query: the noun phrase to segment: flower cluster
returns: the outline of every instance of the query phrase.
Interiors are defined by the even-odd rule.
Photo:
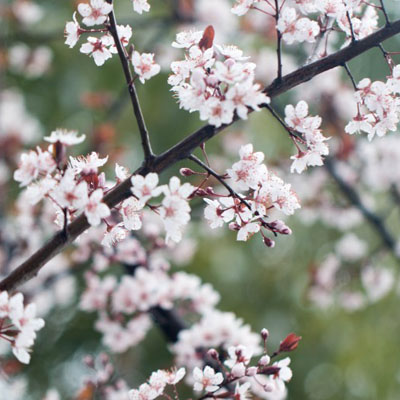
[[[368,133],[368,139],[371,140],[376,135],[382,137],[389,131],[396,131],[400,118],[400,106],[398,94],[400,93],[400,65],[396,65],[392,71],[392,75],[388,78],[387,82],[377,81],[373,82],[368,78],[361,80],[357,86],[357,90],[355,96],[357,103],[357,114],[352,121],[348,123],[345,129],[347,133],[351,134],[363,132]]]
[[[231,123],[235,114],[240,118],[247,119],[248,109],[258,110],[261,105],[269,102],[269,98],[260,90],[260,85],[254,83],[254,72],[256,65],[246,61],[249,57],[244,57],[242,50],[234,46],[221,46],[214,44],[214,30],[212,26],[208,26],[204,31],[188,31],[177,34],[176,40],[171,46],[185,49],[185,59],[181,61],[174,61],[171,65],[172,75],[167,79],[179,101],[180,107],[191,112],[198,111],[201,119],[216,127]]]
[[[377,29],[378,17],[375,7],[369,5],[364,8],[361,0],[350,1],[336,0],[299,0],[285,4],[283,1],[277,11],[275,4],[258,0],[237,0],[232,9],[233,13],[239,16],[245,15],[249,10],[254,9],[271,16],[271,17],[278,16],[276,27],[282,36],[282,39],[288,44],[307,42],[315,42],[319,35],[335,28],[344,32],[347,39],[346,43],[353,39],[360,40],[373,32]],[[317,16],[316,20],[309,19],[308,15]]]
[[[44,325],[44,321],[40,318],[36,318],[36,306],[32,303],[26,306],[23,303],[23,295],[19,293],[9,296],[8,292],[4,291],[0,293],[0,338],[7,340],[11,343],[13,353],[21,363],[28,364],[30,361],[30,349],[33,345],[36,338],[36,331],[40,330]]]
[[[202,284],[198,277],[182,272],[173,273],[170,277],[164,269],[166,263],[158,263],[153,259],[150,270],[144,266],[134,267],[134,275],[125,275],[118,283],[114,276],[108,275],[101,280],[96,273],[90,272],[86,274],[86,281],[87,287],[81,298],[81,308],[86,311],[97,311],[100,317],[95,326],[103,335],[103,342],[114,352],[120,353],[137,344],[143,339],[152,325],[148,314],[155,307],[161,307],[165,310],[169,310],[177,303],[187,304],[180,310],[201,315],[212,310],[219,299],[219,295],[207,284]]]
[[[85,29],[81,27],[76,18],[76,12],[73,16],[73,21],[67,22],[65,28],[66,44],[71,48],[75,46],[82,34],[97,33],[104,33],[101,37],[89,36],[86,43],[81,45],[80,52],[87,54],[93,58],[97,66],[103,65],[107,59],[109,59],[118,52],[113,36],[111,35],[110,26],[105,24],[108,20],[109,14],[113,10],[113,6],[104,0],[90,0],[90,4],[82,3],[78,4],[78,12],[83,17],[82,23],[90,27],[96,25],[103,25],[105,28],[95,29]],[[131,60],[135,73],[142,83],[149,79],[160,72],[160,66],[154,62],[154,54],[146,53],[141,53],[134,51],[131,56]],[[118,25],[116,31],[120,42],[124,47],[128,46],[130,40],[132,35],[132,28],[128,25]],[[148,11],[148,5],[146,1],[138,1],[134,0],[134,8],[136,12]],[[126,58],[129,55],[125,54]]]
[[[203,393],[208,397],[221,398],[233,398],[239,400],[246,400],[252,393],[264,399],[284,398],[286,394],[285,383],[292,379],[292,372],[289,366],[291,359],[287,357],[271,364],[271,358],[285,352],[290,352],[296,348],[301,338],[293,333],[289,334],[281,343],[279,349],[270,356],[266,352],[266,343],[268,336],[268,331],[263,329],[261,335],[264,342],[264,351],[256,363],[252,364],[253,350],[239,342],[226,348],[219,353],[213,348],[207,350],[207,346],[203,349],[204,355],[209,358],[209,365],[193,368],[191,374],[186,374],[186,380],[193,385],[193,391]],[[176,385],[184,376],[186,371],[183,367],[178,370],[167,371],[161,370],[153,372],[148,381],[136,389],[129,391],[129,400],[153,400],[161,396],[169,396],[164,391],[168,385]],[[175,387],[176,397],[178,395]]]
[[[293,160],[291,167],[291,172],[295,171],[299,173],[303,172],[308,166],[319,166],[323,165],[323,156],[329,155],[329,150],[326,144],[324,143],[327,139],[322,134],[319,128],[322,120],[319,116],[308,116],[308,104],[304,101],[300,101],[296,106],[288,105],[285,108],[285,122],[291,131],[302,134],[301,138],[295,135],[291,136],[298,150],[298,154],[291,157]],[[301,150],[297,143],[303,144],[306,148],[305,150]]]
[[[216,200],[204,199],[207,203],[204,214],[212,229],[219,227],[228,222],[230,229],[237,231],[237,240],[246,241],[255,233],[260,232],[266,245],[270,247],[274,246],[274,241],[264,234],[263,229],[276,234],[291,234],[291,230],[280,220],[267,221],[274,209],[278,210],[287,215],[293,214],[300,206],[297,196],[291,189],[291,185],[286,183],[263,164],[264,156],[263,152],[254,152],[251,143],[241,147],[239,152],[240,160],[233,164],[232,168],[228,169],[226,177],[232,180],[233,184],[238,190],[247,191],[247,194],[236,193],[235,195],[225,196],[215,194]]]

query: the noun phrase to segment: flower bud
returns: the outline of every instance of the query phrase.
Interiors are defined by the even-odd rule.
[[[291,333],[280,343],[279,352],[289,352],[295,350],[297,347],[299,342],[302,338],[293,333]]]
[[[270,362],[270,357],[267,355],[265,355],[261,357],[259,361],[259,365],[265,366],[269,364]]]
[[[265,341],[267,340],[269,336],[269,332],[268,329],[264,328],[261,331],[261,336],[264,342]]]
[[[181,168],[179,171],[179,173],[183,176],[187,176],[185,177],[189,176],[197,174],[196,173],[196,172],[189,168]]]
[[[272,248],[275,246],[275,241],[267,237],[263,237],[263,241],[266,246]]]
[[[209,349],[207,353],[210,357],[216,360],[219,360],[219,354],[216,349],[212,349],[214,348],[210,349]]]

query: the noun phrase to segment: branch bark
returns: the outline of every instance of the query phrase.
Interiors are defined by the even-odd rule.
[[[363,39],[351,44],[345,48],[327,57],[307,65],[285,76],[279,81],[275,81],[264,90],[271,98],[275,97],[299,85],[328,70],[342,65],[347,62],[400,32],[400,19]],[[13,290],[18,286],[35,276],[46,263],[71,243],[90,226],[83,214],[67,226],[68,238],[63,232],[59,232],[0,283],[0,290]],[[155,157],[150,165],[145,163],[133,173],[144,175],[151,171],[159,173],[181,160],[186,158],[200,145],[213,137],[237,121],[239,117],[235,117],[231,123],[217,128],[211,125],[205,125],[162,154]],[[131,195],[130,188],[130,179],[126,179],[112,190],[105,196],[104,200],[109,207],[113,207]]]

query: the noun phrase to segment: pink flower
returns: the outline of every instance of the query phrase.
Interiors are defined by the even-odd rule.
[[[142,210],[145,204],[135,198],[131,197],[124,201],[121,205],[120,213],[123,218],[123,224],[126,229],[131,230],[139,230],[142,226],[141,216],[142,214],[141,210]]]

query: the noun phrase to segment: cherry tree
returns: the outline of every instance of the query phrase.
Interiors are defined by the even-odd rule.
[[[398,262],[400,250],[390,223],[375,210],[374,201],[386,193],[397,205],[400,197],[397,167],[400,160],[399,143],[396,134],[400,120],[400,65],[396,65],[397,50],[388,50],[383,43],[400,33],[400,20],[393,20],[383,1],[345,0],[210,0],[172,2],[174,40],[157,39],[150,49],[140,39],[140,27],[118,23],[120,2],[109,0],[79,1],[63,29],[68,57],[93,59],[91,75],[113,62],[121,65],[121,76],[115,77],[115,85],[126,86],[140,139],[142,158],[136,171],[127,167],[110,142],[106,154],[90,148],[88,154],[76,154],[89,136],[72,129],[55,128],[40,139],[40,124],[26,109],[21,93],[8,89],[1,93],[0,186],[4,188],[12,178],[18,185],[18,195],[2,207],[6,213],[0,232],[0,338],[20,363],[27,365],[52,307],[61,307],[74,291],[79,291],[79,309],[96,317],[92,328],[99,333],[105,353],[87,355],[83,362],[90,371],[74,396],[78,399],[128,399],[185,398],[190,387],[190,398],[286,399],[293,375],[288,354],[299,347],[301,330],[276,339],[281,344],[271,349],[269,327],[256,332],[236,314],[217,309],[221,294],[195,274],[172,269],[173,264],[189,263],[194,251],[187,233],[207,224],[207,236],[226,229],[234,232],[233,241],[263,243],[263,258],[297,234],[291,223],[293,214],[309,224],[316,220],[343,233],[312,269],[305,296],[319,308],[338,306],[350,312],[379,301],[396,287],[396,274],[392,265]],[[157,155],[152,145],[159,134],[146,127],[152,111],[141,107],[138,93],[162,73],[177,107],[207,123]],[[133,388],[114,365],[110,354],[126,354],[131,347],[139,348],[155,324],[165,337],[174,360],[168,368],[161,365]],[[291,156],[279,157],[279,166],[271,162],[263,150],[232,130],[239,123],[248,126],[254,113],[267,114],[271,124],[256,134],[265,136],[274,129],[282,134],[292,148]],[[7,68],[32,80],[46,73],[55,57],[46,47],[31,50],[20,43],[8,50]],[[380,77],[355,78],[348,63],[375,48],[388,71]],[[33,2],[19,1],[5,7],[13,19],[28,26],[41,18],[42,9]],[[137,21],[152,13],[152,0],[124,0]],[[371,227],[377,248],[355,234],[355,228],[364,223]],[[228,130],[221,154],[209,150],[208,141]],[[335,203],[327,178],[336,183],[341,200]],[[265,38],[273,42],[274,50],[250,44],[251,40],[262,42]],[[58,390],[49,387],[43,399],[61,399]],[[73,271],[85,269],[80,292]],[[179,163],[179,173],[166,178],[164,172]],[[194,237],[200,242],[205,236],[199,232]],[[293,56],[296,52],[300,65],[294,65]],[[306,357],[299,350],[294,357]]]

